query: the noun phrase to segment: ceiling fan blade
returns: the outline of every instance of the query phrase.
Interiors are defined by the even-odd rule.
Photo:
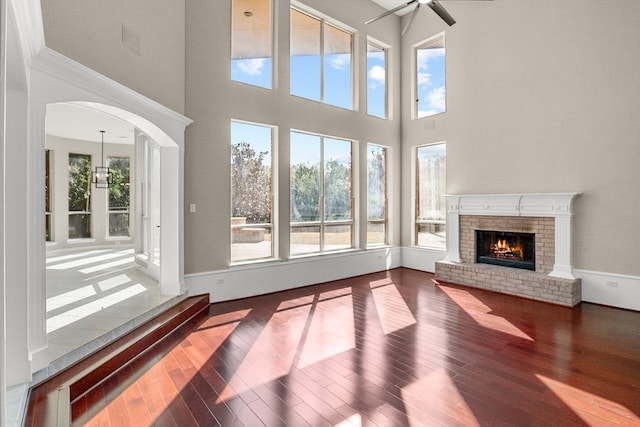
[[[451,26],[457,22],[454,19],[446,10],[437,0],[433,0],[427,3],[427,5],[446,23]]]
[[[418,3],[412,12],[409,18],[407,23],[403,29],[400,36],[404,36],[406,32],[407,32],[413,21],[421,5],[422,4]]]
[[[369,20],[369,21],[365,22],[365,25],[374,22],[378,20],[394,13],[412,4],[417,2],[419,0],[411,0],[406,3],[398,6],[376,17]]]

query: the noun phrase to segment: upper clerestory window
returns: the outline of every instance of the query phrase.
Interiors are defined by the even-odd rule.
[[[353,109],[353,34],[328,21],[324,18],[315,16],[292,7],[291,12],[290,86],[290,94],[348,109]]]
[[[261,87],[271,89],[273,78],[273,27],[272,0],[253,0],[249,2],[245,0],[232,0],[231,43],[231,79],[236,81]]]
[[[415,91],[414,118],[420,118],[442,113],[446,111],[446,90],[445,67],[445,35],[441,34],[413,47],[415,50]]]

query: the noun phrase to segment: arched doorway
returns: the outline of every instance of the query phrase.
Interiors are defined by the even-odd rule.
[[[27,241],[27,264],[29,293],[33,296],[28,302],[28,334],[30,342],[31,372],[37,372],[48,366],[50,362],[48,355],[46,305],[46,274],[45,223],[42,219],[45,215],[45,165],[46,119],[47,105],[63,103],[88,108],[125,121],[135,129],[138,135],[144,135],[155,149],[158,171],[157,194],[162,195],[157,202],[157,215],[160,223],[155,225],[158,245],[156,268],[160,294],[174,296],[184,294],[183,229],[183,158],[184,130],[191,120],[160,105],[51,50],[44,48],[33,60],[31,68],[31,94],[28,113],[29,148],[25,154],[29,181],[24,183],[27,196],[29,229]],[[133,239],[136,244],[142,241]]]
[[[160,235],[161,213],[161,147],[144,133],[126,121],[88,106],[75,103],[47,104],[45,151],[45,208],[47,319],[48,357],[51,362],[78,349],[169,301],[173,295],[164,295],[160,290],[162,241]],[[111,177],[108,184],[92,183],[92,172],[97,167],[108,167]]]

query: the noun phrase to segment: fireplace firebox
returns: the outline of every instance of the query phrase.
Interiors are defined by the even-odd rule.
[[[508,232],[498,231],[475,230],[476,238],[476,262],[535,271],[535,233]]]

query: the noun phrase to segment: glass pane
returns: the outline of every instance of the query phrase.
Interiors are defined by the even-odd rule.
[[[418,171],[417,192],[417,221],[423,224],[417,224],[417,244],[444,248],[444,226],[446,218],[446,202],[443,197],[446,189],[446,144],[436,144],[427,146],[419,147],[417,151]],[[434,235],[426,238],[425,233]]]
[[[417,224],[417,245],[422,246],[445,249],[446,247],[446,224],[442,223],[435,223]]]
[[[291,182],[290,187],[290,200],[291,210],[290,217],[292,223],[299,222],[320,221],[320,215],[319,207],[320,197],[320,148],[321,138],[318,136],[295,132],[291,132],[290,145],[290,160],[291,164],[290,177]]]
[[[382,244],[386,243],[386,237],[385,233],[386,229],[386,148],[368,143],[367,164],[368,179],[367,184],[368,188],[367,211],[368,221],[376,220],[379,223],[373,224],[369,221],[368,228],[368,235],[367,240],[368,244]]]
[[[268,257],[272,256],[271,232],[272,212],[272,127],[237,122],[231,122],[231,197],[232,261],[236,261]]]
[[[314,18],[295,9],[291,9],[290,83],[290,94],[318,101],[322,100],[320,87],[321,83],[320,72],[321,68],[320,57],[321,57],[320,28],[321,23],[319,19]]]
[[[128,210],[123,212],[110,212],[108,217],[109,225],[109,236],[114,237],[129,237],[129,214]]]
[[[386,238],[386,226],[385,222],[368,222],[367,227],[367,246],[384,245],[387,243]]]
[[[324,251],[329,251],[352,248],[352,224],[346,224],[344,225],[328,225],[325,227],[324,240]]]
[[[416,116],[420,118],[444,112],[446,108],[445,62],[445,42],[443,36],[416,50],[416,60],[417,68],[416,72],[417,80],[416,84],[417,92],[417,101]]]
[[[109,214],[108,218],[109,224],[109,237],[129,237],[129,218],[130,196],[130,157],[109,157],[108,160],[111,176],[111,183],[109,187]]]
[[[86,238],[91,238],[91,227],[90,214],[69,214],[69,239]]]
[[[272,85],[272,17],[270,0],[253,0],[249,3],[245,0],[232,0],[231,76],[232,80],[271,89]]]
[[[312,253],[316,253],[320,251],[320,226],[291,226],[290,243],[290,252],[291,256]]]
[[[68,211],[74,211],[89,212],[91,209],[90,187],[91,179],[91,155],[70,153],[69,156],[69,172],[68,176],[69,184],[69,200]]]
[[[348,109],[352,109],[351,92],[351,63],[352,35],[331,25],[324,23],[324,101],[325,103]]]
[[[269,226],[248,226],[239,228],[232,228],[231,260],[235,262],[267,258],[272,257],[272,228]],[[241,225],[236,222],[243,220],[239,218],[232,218],[232,225]]]
[[[351,190],[351,141],[328,138],[324,138],[324,220],[338,220],[351,219],[351,203],[352,199]]]
[[[386,77],[386,51],[368,42],[367,47],[367,111],[369,115],[383,118],[387,118],[387,100]]]

